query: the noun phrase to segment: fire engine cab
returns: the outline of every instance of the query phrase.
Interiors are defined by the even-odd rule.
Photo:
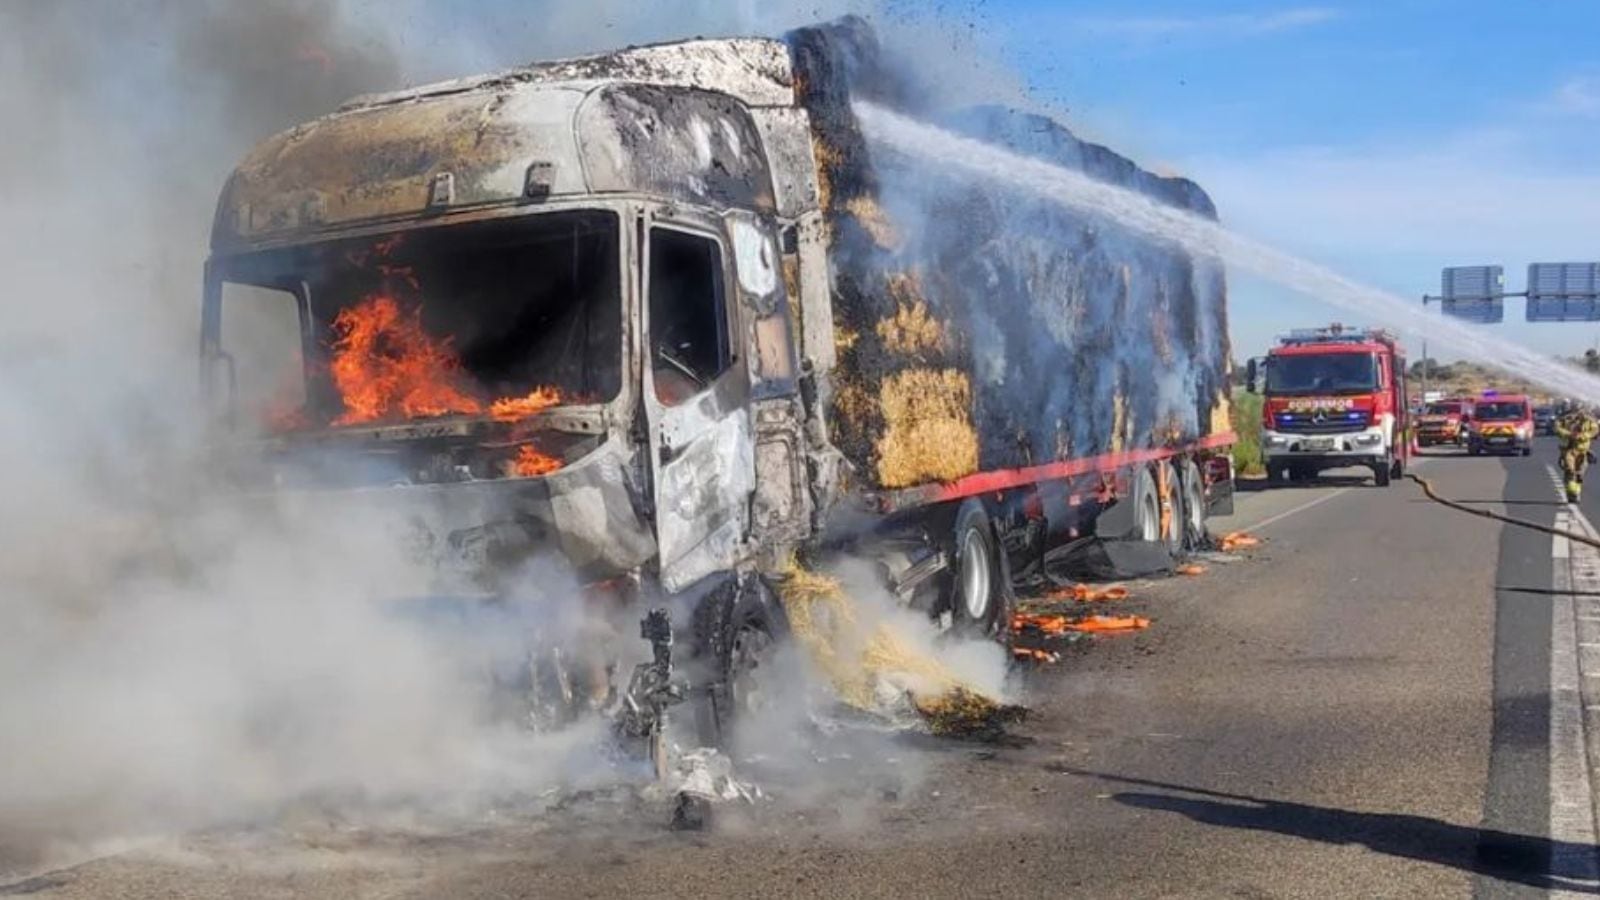
[[[1346,328],[1336,323],[1326,328],[1296,330],[1281,338],[1263,361],[1251,360],[1248,370],[1249,390],[1256,392],[1260,375],[1264,392],[1261,446],[1269,481],[1307,480],[1327,469],[1361,466],[1371,469],[1377,486],[1385,486],[1402,473],[1408,456],[1405,358],[1395,336],[1383,330]]]

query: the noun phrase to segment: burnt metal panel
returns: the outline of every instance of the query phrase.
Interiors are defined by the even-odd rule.
[[[594,192],[638,192],[721,209],[739,208],[770,211],[775,208],[772,182],[761,137],[744,105],[727,95],[693,89],[636,84],[619,84],[600,88],[582,105],[577,116],[578,139]]]

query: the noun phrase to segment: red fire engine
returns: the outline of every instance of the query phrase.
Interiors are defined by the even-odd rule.
[[[1327,328],[1297,330],[1281,338],[1261,366],[1253,359],[1248,368],[1251,391],[1257,390],[1257,377],[1264,368],[1264,393],[1261,447],[1270,481],[1307,480],[1325,469],[1359,466],[1371,468],[1377,486],[1385,486],[1401,474],[1408,458],[1405,359],[1395,336],[1382,330],[1352,329],[1335,324]]]

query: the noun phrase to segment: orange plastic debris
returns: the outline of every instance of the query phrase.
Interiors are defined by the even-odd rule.
[[[1207,573],[1207,567],[1203,565],[1194,563],[1178,565],[1175,570],[1178,574],[1188,576],[1197,576]]]
[[[1047,595],[1047,599],[1056,600],[1070,599],[1079,602],[1095,602],[1116,601],[1126,599],[1129,595],[1128,589],[1121,585],[1114,585],[1098,590],[1093,588],[1086,584],[1078,583],[1069,588],[1064,588],[1054,591]]]
[[[1138,616],[1130,616],[1120,617],[1095,615],[1081,621],[1068,624],[1068,630],[1084,632],[1114,632],[1140,630],[1150,627],[1150,619]]]
[[[1260,539],[1246,532],[1236,531],[1224,535],[1220,540],[1221,550],[1230,551],[1258,546],[1262,543]]]
[[[1116,616],[1094,615],[1079,619],[1072,619],[1065,615],[1018,613],[1012,617],[1012,630],[1019,631],[1032,629],[1049,636],[1057,636],[1073,632],[1084,633],[1100,633],[1141,630],[1150,626],[1150,619],[1138,616]]]

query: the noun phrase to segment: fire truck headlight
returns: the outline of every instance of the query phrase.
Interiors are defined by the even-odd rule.
[[[1265,445],[1271,447],[1281,447],[1286,446],[1288,442],[1286,438],[1278,435],[1271,435],[1266,438]]]
[[[1377,433],[1364,433],[1355,436],[1354,441],[1357,445],[1368,446],[1378,444],[1382,442],[1382,435]]]

